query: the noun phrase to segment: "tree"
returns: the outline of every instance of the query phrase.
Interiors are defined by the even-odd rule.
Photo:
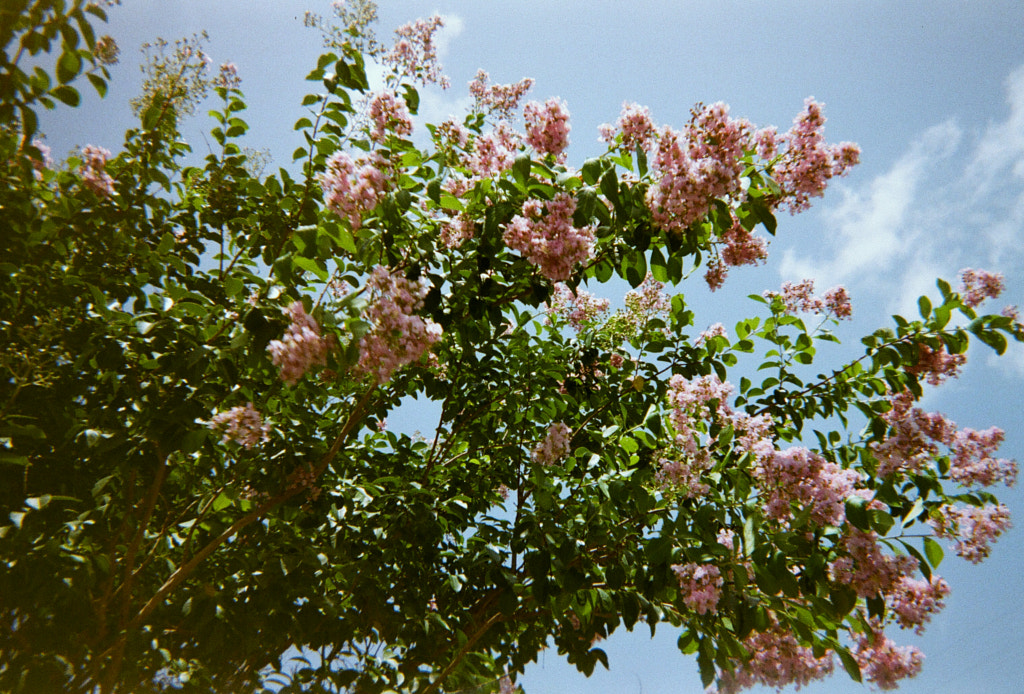
[[[826,145],[820,105],[810,100],[785,134],[731,117],[724,104],[698,105],[684,128],[656,127],[646,109],[630,104],[604,132],[608,153],[575,169],[566,164],[569,112],[559,99],[521,104],[531,84],[493,85],[482,72],[470,88],[476,106],[465,119],[428,127],[431,145],[421,149],[411,140],[420,86],[445,81],[433,50],[438,18],[406,24],[388,49],[370,35],[371,4],[341,10],[340,28],[323,21],[329,48],[312,72],[292,168],[263,176],[236,140],[246,132],[244,97],[230,64],[208,78],[200,40],[154,45],[147,87],[134,105],[140,119],[116,156],[90,145],[57,167],[36,135],[36,107],[76,106],[82,73],[103,94],[114,43],[93,33],[94,4],[43,0],[3,9],[0,279],[0,413],[0,558],[0,688],[13,691],[232,691],[281,686],[288,691],[501,691],[550,641],[586,674],[607,657],[594,643],[621,626],[678,629],[680,651],[696,654],[703,681],[729,692],[757,682],[782,686],[828,675],[836,658],[850,675],[888,689],[920,668],[920,654],[892,644],[884,627],[922,629],[949,589],[936,573],[946,539],[968,560],[981,561],[1009,518],[988,487],[1015,481],[1016,465],[995,457],[1003,432],[964,429],[915,405],[925,388],[956,374],[972,336],[1001,352],[1024,332],[1015,314],[979,314],[980,303],[999,294],[1000,277],[966,270],[958,291],[939,279],[937,297],[920,299],[920,315],[866,336],[862,356],[833,368],[815,367],[816,350],[851,309],[842,287],[816,295],[808,282],[753,297],[756,316],[699,332],[680,288],[702,267],[712,289],[722,287],[729,267],[760,262],[780,209],[798,213],[858,159],[854,144]],[[221,100],[211,135],[221,150],[190,166],[178,127],[207,87]],[[413,399],[435,404],[438,428],[424,439],[388,431],[386,415]],[[617,311],[586,290],[616,278],[632,287]],[[388,68],[383,90],[370,90],[364,55]],[[305,648],[306,663],[281,675],[288,651]],[[26,62],[56,52],[55,76]]]

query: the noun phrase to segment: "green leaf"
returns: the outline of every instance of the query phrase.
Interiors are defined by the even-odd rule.
[[[74,80],[77,76],[81,68],[81,61],[78,55],[77,50],[69,48],[62,52],[56,63],[56,76],[60,84],[66,84]]]
[[[51,94],[60,101],[68,106],[75,107],[79,106],[80,102],[80,96],[77,90],[67,85],[63,85],[52,90]]]
[[[297,255],[292,257],[292,265],[299,269],[310,272],[317,276],[320,280],[326,282],[329,278],[329,274],[325,267],[322,267],[320,263],[312,259]]]
[[[933,568],[937,568],[940,564],[944,557],[944,552],[941,546],[936,540],[931,537],[925,537],[923,542],[925,555]]]
[[[865,531],[870,531],[870,522],[867,510],[868,502],[862,496],[852,495],[845,500],[845,509],[847,520],[858,529]]]

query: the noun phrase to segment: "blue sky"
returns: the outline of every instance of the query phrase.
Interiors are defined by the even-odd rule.
[[[1024,305],[1024,2],[797,2],[752,0],[703,2],[405,1],[383,1],[377,31],[382,40],[400,23],[437,12],[448,18],[442,59],[453,87],[424,94],[423,115],[435,123],[468,105],[466,85],[482,67],[499,83],[534,77],[533,98],[563,97],[572,115],[571,164],[600,153],[597,125],[616,119],[623,100],[647,104],[658,122],[681,127],[695,102],[727,101],[734,115],[786,129],[808,95],[825,102],[829,141],[853,140],[862,146],[862,162],[807,213],[793,219],[784,214],[766,266],[733,271],[723,290],[711,295],[696,276],[684,290],[702,320],[731,325],[753,307],[742,296],[810,276],[823,288],[843,282],[853,297],[855,318],[842,332],[855,350],[858,337],[891,322],[890,313],[913,314],[917,295],[933,290],[936,275],[953,281],[962,267],[1001,271],[1008,278],[1003,303]],[[330,12],[325,0],[127,0],[112,10],[109,30],[123,50],[107,100],[88,99],[83,109],[44,117],[41,124],[57,157],[76,144],[94,143],[116,151],[131,117],[127,100],[139,92],[138,45],[159,36],[170,40],[206,29],[214,62],[236,62],[249,103],[249,146],[271,150],[275,166],[286,166],[298,141],[290,126],[303,114],[300,97],[317,86],[302,82],[320,50],[319,36],[301,25],[303,11]],[[1024,618],[1024,529],[1002,537],[987,563],[972,566],[949,552],[940,570],[954,591],[922,639],[901,632],[893,638],[920,646],[927,656],[923,673],[900,688],[906,693],[1024,693],[1024,644],[1017,631]],[[530,693],[696,694],[701,691],[695,662],[675,651],[675,638],[667,628],[652,641],[646,631],[612,638],[606,645],[612,669],[584,679],[551,650],[521,680]],[[1024,461],[1024,348],[1017,347],[997,362],[984,347],[972,350],[964,376],[927,395],[923,405],[975,430],[997,425],[1008,432],[1002,455]],[[831,680],[804,689],[812,694],[866,691],[839,673]],[[187,136],[200,156],[207,152],[201,133],[211,125],[201,115],[191,122]],[[1024,491],[998,490],[1020,525],[1024,523]],[[403,427],[433,429],[410,420]]]

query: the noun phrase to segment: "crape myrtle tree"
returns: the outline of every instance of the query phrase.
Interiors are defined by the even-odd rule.
[[[554,647],[585,673],[608,661],[598,642],[620,627],[676,630],[681,653],[695,654],[702,681],[723,691],[806,683],[839,669],[885,690],[920,670],[922,655],[889,639],[901,629],[921,631],[950,589],[935,571],[946,549],[977,563],[1010,520],[988,486],[1013,483],[1017,466],[996,456],[1002,431],[964,429],[915,405],[924,390],[956,374],[974,337],[1001,352],[1024,332],[1012,308],[994,316],[977,310],[1002,287],[996,274],[964,270],[958,290],[943,280],[914,316],[865,336],[860,355],[834,367],[814,364],[817,348],[852,310],[842,287],[816,295],[810,281],[753,296],[750,319],[700,331],[680,289],[722,286],[729,268],[762,261],[779,212],[800,212],[859,157],[855,145],[824,143],[821,105],[809,99],[789,130],[758,129],[720,104],[696,106],[681,129],[655,125],[647,109],[631,104],[601,133],[607,152],[574,168],[566,162],[570,115],[562,100],[525,101],[532,82],[492,85],[482,71],[468,87],[476,104],[466,118],[427,126],[426,149],[412,140],[419,87],[445,82],[434,51],[439,17],[404,25],[388,47],[369,33],[372,5],[338,6],[339,23],[311,16],[328,40],[294,124],[305,140],[288,168],[262,175],[237,140],[246,132],[244,96],[232,65],[209,71],[200,39],[153,46],[137,120],[116,154],[89,144],[55,165],[37,131],[36,110],[77,106],[82,75],[102,94],[116,47],[91,27],[106,11],[81,0],[11,0],[0,10],[0,179],[0,690],[16,692],[258,691],[407,692],[512,691],[516,678],[543,648]],[[189,159],[178,125],[211,89],[213,154]],[[415,438],[389,430],[385,418],[411,399],[434,404],[436,430]],[[630,289],[618,311],[587,290],[609,282]],[[369,88],[366,56],[386,68],[381,90]]]

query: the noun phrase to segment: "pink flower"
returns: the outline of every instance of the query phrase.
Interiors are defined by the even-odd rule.
[[[325,204],[328,209],[349,222],[353,230],[358,230],[362,224],[362,216],[375,208],[382,198],[386,188],[386,181],[381,169],[383,162],[378,156],[367,159],[353,160],[346,152],[337,152],[327,161],[327,171],[320,175],[319,181],[324,193]]]
[[[715,323],[700,333],[694,344],[702,344],[711,339],[717,337],[727,337],[727,333],[725,327],[720,323]]]
[[[905,555],[891,555],[883,552],[876,533],[872,531],[865,532],[853,527],[848,527],[838,548],[846,552],[828,565],[828,569],[832,580],[839,584],[847,585],[854,589],[860,597],[871,598],[890,593],[903,577],[912,576],[918,568],[917,560]]]
[[[444,75],[438,59],[435,35],[444,25],[444,21],[438,14],[426,19],[420,19],[402,26],[395,31],[396,42],[393,48],[381,57],[382,62],[391,68],[392,72],[400,79],[406,77],[419,82],[424,86],[428,84],[437,84],[446,89],[449,85],[448,78]]]
[[[369,114],[374,126],[370,136],[374,142],[383,143],[390,132],[399,137],[411,135],[413,127],[405,102],[396,98],[395,94],[389,91],[375,93],[370,100]]]
[[[563,422],[558,422],[550,425],[544,439],[533,451],[532,456],[535,461],[545,466],[550,466],[568,454],[571,448],[571,429]]]
[[[255,408],[251,401],[245,406],[238,406],[214,416],[207,425],[210,429],[223,431],[222,442],[235,441],[247,449],[257,446],[260,442],[269,440],[270,425],[264,423],[260,414]]]
[[[441,327],[433,321],[414,314],[422,307],[423,300],[430,288],[430,283],[424,278],[414,281],[392,274],[382,266],[375,266],[367,285],[371,296],[370,304],[363,317],[373,324],[373,329],[362,337],[360,343],[360,358],[356,368],[362,373],[372,375],[378,384],[388,381],[396,370],[419,359],[440,339],[442,332]]]
[[[325,365],[328,351],[333,341],[329,338],[322,337],[319,325],[305,310],[302,301],[294,301],[287,310],[292,322],[287,329],[282,340],[271,340],[266,349],[271,353],[272,361],[279,369],[279,375],[284,382],[293,386],[302,378],[305,373],[315,365]]]
[[[918,359],[914,366],[905,369],[907,373],[925,377],[929,385],[939,385],[949,378],[956,378],[959,374],[960,367],[966,362],[966,354],[951,354],[946,351],[944,343],[937,351],[924,344],[917,344]]]
[[[961,507],[945,504],[939,508],[937,515],[928,520],[937,536],[956,539],[955,550],[958,555],[976,564],[982,561],[989,556],[991,549],[990,545],[1006,530],[1011,526],[1009,510],[1002,504],[989,504],[979,508],[973,506]]]
[[[527,142],[539,154],[549,154],[554,156],[560,161],[565,150],[569,143],[569,133],[571,129],[569,122],[569,113],[563,101],[556,98],[551,98],[543,105],[537,102],[530,102],[525,105],[524,114],[526,124]]]
[[[859,162],[860,149],[854,144],[846,142],[835,145],[826,145],[823,134],[823,127],[826,120],[822,112],[823,105],[808,97],[803,112],[796,117],[792,128],[778,140],[786,146],[786,150],[772,172],[774,178],[784,190],[790,211],[794,214],[810,207],[810,197],[822,197],[828,181],[832,177],[844,175],[848,169]],[[766,142],[763,146],[766,154],[771,149]]]
[[[83,185],[97,195],[104,198],[114,194],[114,179],[104,170],[111,153],[104,148],[87,144],[81,151],[82,163],[79,170]]]
[[[812,647],[800,645],[795,635],[774,623],[767,630],[754,632],[743,641],[743,646],[751,654],[748,662],[733,660],[734,672],[722,671],[719,681],[719,694],[731,694],[758,684],[781,689],[792,684],[799,688],[829,675],[833,669],[832,653],[828,650],[819,657],[815,656]]]
[[[599,298],[580,288],[571,291],[564,283],[556,283],[555,291],[548,308],[548,313],[561,316],[567,320],[572,327],[578,331],[582,329],[586,323],[596,320],[606,313],[610,304],[607,299]]]
[[[905,576],[898,579],[889,597],[890,608],[902,629],[914,628],[918,634],[923,633],[924,625],[930,621],[932,615],[944,608],[944,599],[951,592],[948,583],[940,577],[933,575],[929,581],[913,579]]]
[[[481,69],[469,84],[469,90],[475,101],[475,110],[488,114],[495,113],[502,119],[510,119],[518,108],[519,103],[522,98],[532,87],[535,81],[531,78],[525,78],[518,83],[503,85],[498,84],[488,85],[489,74]]]
[[[572,217],[577,204],[572,196],[563,192],[546,202],[534,199],[527,200],[523,208],[523,215],[516,215],[507,226],[503,236],[506,245],[520,252],[532,263],[538,267],[543,275],[554,281],[567,281],[571,276],[575,265],[591,256],[595,237],[592,226],[579,229],[573,226]]]
[[[765,510],[768,516],[781,521],[791,518],[793,504],[810,511],[811,520],[820,525],[841,526],[845,521],[845,501],[853,492],[860,479],[859,474],[853,470],[843,469],[819,455],[802,447],[794,447],[776,452],[757,463],[754,474],[766,497]]]
[[[231,90],[235,90],[240,87],[241,79],[237,71],[237,67],[232,63],[223,63],[220,67],[218,75],[212,79],[213,86]]]
[[[1004,431],[995,427],[982,431],[966,428],[956,434],[951,446],[954,455],[951,461],[950,477],[963,486],[977,485],[990,486],[1002,481],[1011,486],[1015,483],[1018,472],[1017,464],[1012,460],[994,458],[995,454],[1004,439]]]
[[[851,651],[866,679],[882,690],[897,689],[899,680],[915,676],[920,672],[924,657],[920,650],[914,647],[898,647],[884,635],[881,624],[875,622],[869,633],[854,635],[855,643]]]
[[[519,147],[519,135],[512,130],[506,123],[501,122],[491,132],[477,137],[473,143],[473,151],[466,161],[466,165],[474,176],[481,178],[490,178],[511,168],[515,160],[515,154]]]
[[[832,315],[838,319],[849,318],[852,314],[852,309],[847,291],[841,286],[834,287],[826,291],[824,298],[814,295],[814,279],[805,279],[798,283],[784,282],[781,288],[781,292],[766,291],[761,295],[770,300],[777,297],[782,300],[785,312],[789,313],[806,312],[815,314]]]
[[[617,134],[621,134],[621,147],[632,152],[638,146],[645,150],[649,149],[656,134],[656,129],[651,118],[649,109],[633,103],[624,102],[620,115],[614,127],[608,124],[600,126],[601,140],[610,144],[614,144]]]
[[[721,596],[723,581],[718,567],[713,565],[700,565],[693,563],[689,563],[682,565],[675,564],[671,567],[677,576],[683,601],[689,607],[699,614],[714,613]]]
[[[987,298],[997,298],[1002,292],[1004,288],[1004,279],[1001,273],[992,273],[982,270],[974,270],[970,268],[965,268],[959,272],[962,282],[960,290],[965,305],[973,308],[979,305]]]

